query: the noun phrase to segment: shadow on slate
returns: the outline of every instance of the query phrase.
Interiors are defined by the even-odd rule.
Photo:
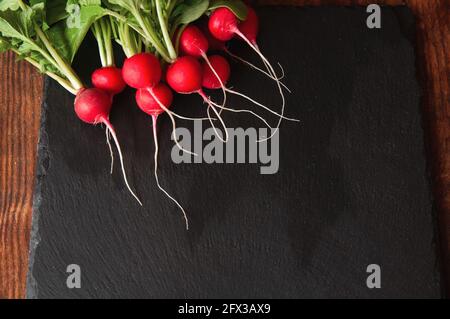
[[[73,115],[73,97],[52,81],[46,82],[35,198],[28,292],[28,298],[295,298],[344,297],[373,298],[386,297],[441,297],[441,292],[433,204],[429,183],[420,110],[421,93],[416,76],[414,46],[414,19],[408,8],[382,8],[382,30],[368,30],[364,8],[334,7],[314,8],[271,7],[259,9],[262,22],[260,45],[272,62],[280,61],[287,72],[286,83],[294,93],[288,96],[288,115],[301,119],[302,124],[284,123],[281,130],[279,172],[274,175],[260,175],[260,164],[174,164],[171,160],[170,121],[164,116],[159,122],[160,158],[160,176],[163,183],[186,207],[191,223],[191,230],[186,232],[180,211],[156,189],[153,174],[153,145],[150,119],[136,108],[132,89],[117,98],[111,117],[123,145],[129,177],[146,205],[141,209],[126,191],[117,166],[112,177],[108,174],[110,161],[104,130],[83,124]],[[274,83],[234,61],[232,86],[276,107],[280,103]],[[177,96],[174,111],[195,116],[204,116],[205,108],[198,96]],[[94,41],[80,51],[76,66],[86,79],[98,63]],[[66,267],[71,264],[80,265],[82,273],[82,288],[70,290],[66,285]],[[371,263],[382,266],[382,289],[367,289],[367,268]],[[246,115],[226,114],[229,127],[253,127],[261,124]],[[255,57],[242,43],[233,43],[231,50],[249,60]],[[231,97],[229,104],[237,108],[253,107]],[[179,123],[193,131],[193,122]]]

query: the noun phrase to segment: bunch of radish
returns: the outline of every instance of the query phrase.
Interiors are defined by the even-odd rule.
[[[189,227],[188,216],[182,205],[161,185],[158,175],[158,151],[157,124],[162,114],[167,114],[173,126],[172,139],[183,152],[198,155],[183,148],[176,136],[176,119],[194,121],[209,121],[219,139],[226,143],[229,137],[224,118],[226,112],[249,113],[271,129],[269,122],[255,111],[235,108],[228,105],[227,95],[231,94],[244,98],[260,108],[276,116],[278,121],[272,135],[257,142],[267,141],[275,135],[283,120],[298,121],[285,116],[285,99],[284,90],[291,92],[281,81],[284,76],[284,72],[279,76],[270,62],[262,53],[256,41],[259,31],[259,21],[255,10],[238,0],[223,1],[193,0],[100,0],[82,1],[68,0],[66,5],[78,5],[78,14],[82,17],[75,28],[68,25],[75,17],[60,11],[54,6],[47,6],[46,1],[30,1],[18,0],[5,2],[0,5],[0,50],[13,50],[59,83],[75,96],[74,106],[76,115],[84,122],[92,125],[101,124],[106,125],[106,137],[111,153],[111,173],[113,169],[114,158],[110,140],[111,135],[118,151],[124,181],[131,195],[142,205],[140,200],[129,185],[122,152],[117,135],[109,118],[114,96],[121,93],[127,85],[136,90],[135,97],[137,106],[151,117],[152,130],[155,147],[154,162],[154,174],[157,187],[182,210],[185,225]],[[221,51],[261,72],[274,81],[281,98],[280,113],[237,90],[227,87],[231,74],[231,67],[224,55],[210,54],[210,50]],[[94,88],[86,88],[70,65],[88,31],[92,30],[98,44],[101,66],[92,73],[91,81]],[[175,113],[172,108],[174,92],[180,94],[198,94],[206,107],[205,118],[193,118]],[[259,67],[234,54],[228,49],[227,42],[234,39],[244,40],[261,60],[263,67]],[[121,69],[116,65],[113,50],[114,41],[120,45],[127,57]],[[221,90],[224,99],[220,102],[212,101],[203,90]],[[208,17],[207,25],[200,23],[203,16]],[[60,39],[63,34],[70,34],[70,39]],[[68,44],[70,49],[59,49]],[[16,33],[10,32],[10,28],[16,28]],[[52,21],[46,17],[59,17]],[[223,130],[216,128],[219,123]]]

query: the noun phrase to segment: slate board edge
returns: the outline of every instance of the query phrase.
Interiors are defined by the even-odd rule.
[[[425,112],[425,106],[427,102],[427,95],[425,90],[426,86],[426,75],[423,68],[419,54],[419,44],[417,38],[417,27],[418,19],[413,10],[405,4],[404,5],[392,6],[381,5],[382,8],[390,7],[396,15],[404,36],[408,41],[414,52],[415,60],[415,79],[419,90],[420,112],[422,119],[421,125],[423,133],[422,139],[423,151],[426,163],[426,180],[429,187],[429,195],[432,206],[431,212],[433,224],[433,233],[434,237],[431,244],[434,248],[436,256],[436,265],[439,275],[435,279],[437,284],[440,288],[442,298],[448,297],[448,292],[444,283],[445,271],[445,263],[441,255],[441,242],[439,220],[438,201],[434,192],[432,152],[431,147],[432,139],[430,127],[428,120],[428,116]],[[412,16],[412,25],[411,30],[405,30],[405,26],[401,24],[400,14],[404,10]]]
[[[415,53],[415,78],[419,88],[420,98],[420,113],[422,117],[423,143],[423,151],[425,155],[426,167],[426,180],[429,186],[429,194],[432,205],[432,210],[431,212],[433,224],[433,232],[434,236],[432,244],[436,254],[436,267],[439,272],[439,277],[435,279],[440,288],[442,298],[447,298],[450,294],[450,288],[445,285],[445,279],[447,275],[446,264],[443,255],[442,249],[443,245],[441,236],[439,206],[439,201],[434,180],[434,169],[432,145],[433,139],[429,117],[429,115],[425,112],[427,100],[426,85],[427,80],[426,73],[422,64],[423,60],[419,54],[419,44],[417,38],[417,24],[420,21],[408,5],[401,5],[399,6],[394,6],[395,12],[399,9],[403,9],[411,12],[413,19],[414,26],[412,34],[408,35],[405,34],[405,38],[409,40],[411,46]]]
[[[47,149],[48,139],[44,124],[46,120],[47,104],[47,94],[50,81],[50,77],[45,77],[42,98],[41,113],[40,130],[37,150],[38,162],[37,160],[36,175],[32,207],[32,219],[29,249],[29,257],[26,290],[26,299],[38,299],[38,288],[37,283],[33,275],[33,270],[35,253],[40,241],[39,228],[39,208],[41,201],[41,182],[46,173],[45,162],[48,157]]]

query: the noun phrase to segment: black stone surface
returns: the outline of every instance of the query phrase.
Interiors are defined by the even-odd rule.
[[[416,75],[414,45],[414,19],[407,7],[383,8],[381,30],[367,29],[365,8],[308,8],[276,7],[259,9],[262,22],[260,46],[272,62],[281,62],[287,73],[285,82],[294,92],[288,96],[287,115],[301,119],[302,124],[284,123],[280,135],[280,167],[277,175],[260,175],[260,164],[174,164],[171,160],[170,121],[164,116],[159,123],[160,157],[160,175],[162,182],[186,207],[191,221],[191,231],[186,231],[179,210],[156,189],[153,177],[153,144],[150,119],[135,107],[131,90],[117,98],[111,117],[123,146],[130,179],[145,203],[144,209],[139,207],[125,189],[118,169],[109,176],[109,155],[103,130],[83,124],[73,115],[73,97],[51,81],[46,82],[35,198],[28,292],[28,298],[294,298],[343,297],[371,298],[441,297],[433,203],[428,176],[420,106],[421,92]],[[233,87],[271,105],[279,105],[279,97],[272,82],[238,63],[233,62]],[[86,78],[98,64],[95,44],[84,45],[77,61],[77,68]],[[205,108],[197,96],[177,96],[174,110],[182,114],[205,115]],[[66,285],[68,264],[79,264],[82,272],[82,288],[70,290]],[[260,122],[246,115],[226,114],[229,127],[260,127]],[[368,264],[380,264],[382,288],[370,290],[366,285]],[[241,56],[258,61],[246,46],[235,42],[231,49]],[[250,106],[232,97],[229,104],[237,108]],[[191,122],[179,123],[193,130]]]

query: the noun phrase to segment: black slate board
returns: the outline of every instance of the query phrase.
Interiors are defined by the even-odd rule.
[[[28,292],[28,298],[118,298],[187,298],[418,297],[441,297],[432,197],[428,178],[420,106],[421,93],[416,76],[414,46],[414,19],[407,7],[383,8],[381,30],[367,29],[365,8],[308,8],[274,7],[259,9],[263,26],[260,38],[261,48],[272,61],[280,61],[287,71],[286,82],[295,93],[288,96],[288,115],[302,119],[302,124],[284,123],[280,135],[280,169],[277,175],[259,175],[259,165],[189,164],[174,165],[171,160],[170,124],[167,117],[160,121],[161,160],[160,173],[163,184],[186,206],[191,222],[191,230],[186,232],[179,210],[156,189],[152,173],[153,147],[150,120],[135,107],[131,89],[117,99],[112,118],[125,150],[126,164],[133,184],[145,202],[145,208],[139,208],[124,188],[119,170],[109,176],[109,154],[105,144],[104,131],[79,122],[74,115],[71,96],[51,81],[46,82],[35,198]],[[274,84],[238,63],[233,63],[233,86],[272,105],[278,105],[279,101]],[[76,64],[86,78],[97,64],[95,44],[84,45]],[[202,115],[205,109],[198,97],[177,97],[175,110],[183,114]],[[382,272],[382,288],[370,290],[366,285],[368,264],[380,264]],[[79,264],[82,271],[82,288],[70,290],[66,285],[68,264]],[[257,121],[245,115],[226,115],[229,127],[260,126]],[[245,46],[235,42],[231,50],[247,58],[254,57]],[[241,100],[230,99],[230,105],[245,107]],[[185,127],[192,129],[192,123],[183,123]]]

